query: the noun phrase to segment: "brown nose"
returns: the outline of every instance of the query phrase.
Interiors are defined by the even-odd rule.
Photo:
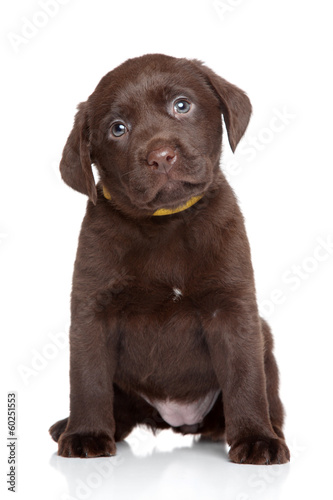
[[[167,173],[173,166],[177,160],[177,155],[175,150],[170,147],[163,147],[152,151],[148,154],[147,159],[148,165],[153,167],[157,172],[163,173]]]

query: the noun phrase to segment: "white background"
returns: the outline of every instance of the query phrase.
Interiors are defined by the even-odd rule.
[[[7,455],[6,440],[6,392],[15,390],[18,394],[17,498],[60,499],[118,498],[123,499],[258,499],[331,498],[331,471],[332,315],[333,228],[332,223],[332,27],[329,1],[287,0],[224,0],[217,7],[212,0],[125,1],[53,0],[53,10],[47,14],[40,0],[2,2],[1,58],[2,62],[1,118],[0,253],[1,286],[0,295],[2,344],[0,425],[1,489],[6,490]],[[47,428],[55,421],[68,415],[69,398],[67,333],[72,269],[80,226],[87,199],[62,183],[57,169],[63,146],[71,128],[76,105],[87,98],[104,74],[127,58],[155,51],[176,56],[201,59],[219,74],[246,91],[255,109],[247,133],[233,157],[226,140],[222,166],[235,190],[244,213],[253,256],[260,309],[273,327],[276,354],[281,372],[281,394],[287,413],[285,432],[293,456],[290,465],[266,467],[242,466],[229,463],[222,445],[204,445],[166,431],[156,437],[138,430],[119,449],[116,458],[88,460],[58,458]]]

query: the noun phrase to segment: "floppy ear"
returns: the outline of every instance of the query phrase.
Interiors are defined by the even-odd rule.
[[[194,60],[195,64],[201,69],[201,71],[205,76],[213,90],[217,95],[220,101],[221,109],[226,127],[229,141],[232,151],[234,152],[240,140],[244,134],[250,119],[252,108],[250,101],[246,94],[240,89],[219,76],[199,61]]]
[[[62,178],[69,186],[78,191],[89,196],[90,199],[95,205],[97,200],[97,192],[91,166],[91,161],[89,147],[89,131],[87,115],[87,102],[79,104],[77,113],[75,117],[73,128],[68,138],[64,148],[60,165],[60,170]]]

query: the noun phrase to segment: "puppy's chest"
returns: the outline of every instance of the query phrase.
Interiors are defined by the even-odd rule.
[[[128,317],[134,315],[142,315],[159,314],[162,316],[172,314],[177,314],[177,312],[192,309],[191,304],[191,300],[192,294],[188,283],[179,276],[168,280],[167,278],[155,280],[151,277],[138,277],[131,274],[126,274],[122,280],[109,290],[108,310],[120,317]]]
[[[110,306],[123,314],[125,312],[130,313],[154,311],[161,309],[178,309],[189,303],[199,281],[199,270],[193,266],[193,260],[183,252],[168,248],[159,251],[142,253],[139,249],[126,256],[117,270],[112,272],[109,284],[109,292],[111,296]]]

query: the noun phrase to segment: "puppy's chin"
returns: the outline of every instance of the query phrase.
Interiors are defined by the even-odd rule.
[[[193,183],[182,181],[170,180],[162,186],[151,200],[146,203],[146,207],[152,210],[156,210],[162,208],[168,208],[172,209],[178,207],[186,202],[193,197],[203,194],[207,187],[207,183]]]

